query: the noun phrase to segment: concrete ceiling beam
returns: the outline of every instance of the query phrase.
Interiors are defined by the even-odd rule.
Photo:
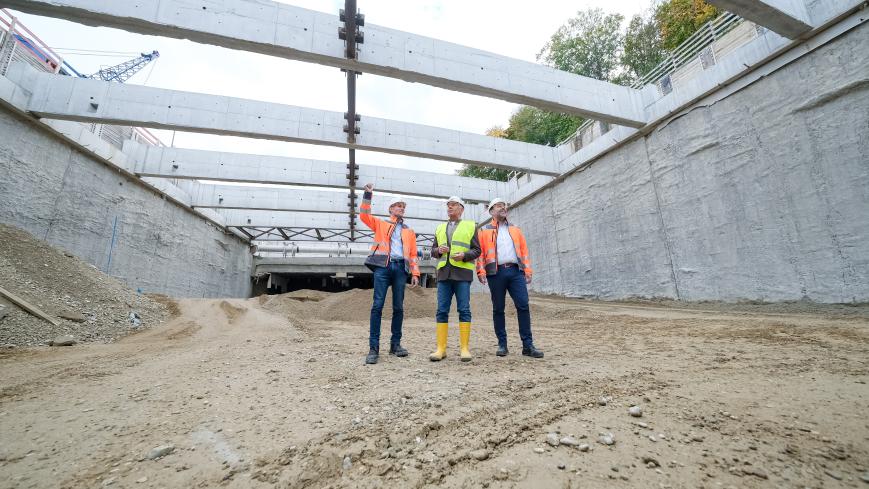
[[[709,0],[713,5],[738,15],[789,39],[796,39],[813,29],[809,14],[804,0]]]
[[[347,216],[338,214],[301,212],[295,211],[274,211],[243,209],[213,209],[221,217],[226,227],[255,227],[264,228],[268,227],[338,229],[349,229]],[[439,222],[409,218],[405,221],[415,232],[423,234],[433,234]],[[359,231],[368,229],[357,217],[355,226]]]
[[[443,41],[366,23],[362,29],[364,35],[357,60],[345,59],[344,42],[337,37],[342,24],[337,16],[266,0],[222,0],[200,3],[181,0],[100,1],[92,0],[1,0],[0,5],[33,14],[60,18],[92,26],[106,26],[144,34],[186,39],[196,42],[369,73],[512,102],[633,127],[642,127],[646,121],[640,92],[630,88],[553,69],[549,67]]]
[[[346,229],[349,221],[345,215],[318,213],[292,212],[286,211],[270,211],[246,209],[214,209],[217,213],[221,215],[226,226],[237,227],[283,227],[292,228],[301,227]],[[356,224],[361,224],[358,219]]]
[[[123,150],[134,163],[134,171],[138,176],[235,182],[342,188],[347,188],[347,163],[343,162],[186,149],[141,145],[127,140]],[[437,173],[373,165],[358,164],[357,179],[360,189],[365,183],[373,182],[378,192],[388,192],[416,196],[442,198],[457,195],[468,201],[487,202],[506,193],[506,184],[502,182]]]
[[[354,144],[347,143],[343,113],[237,98],[210,95],[40,73],[20,63],[15,63],[6,76],[32,92],[26,107],[35,116],[55,119],[137,126],[323,145],[374,151],[552,175],[558,175],[556,152],[552,147],[416,124],[369,117],[365,117],[360,124],[362,130]]]
[[[274,211],[288,211],[312,213],[347,213],[349,209],[348,193],[322,190],[306,190],[250,186],[226,185],[201,185],[192,197],[192,207],[197,208],[228,209],[244,209]],[[418,220],[443,221],[447,219],[445,201],[425,200],[414,198],[406,198],[406,215],[408,219]],[[388,205],[391,197],[375,193],[372,202],[372,213],[382,217],[388,216]],[[464,218],[478,220],[483,214],[484,206],[467,203]]]

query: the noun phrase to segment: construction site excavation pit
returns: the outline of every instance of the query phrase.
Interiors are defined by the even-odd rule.
[[[187,488],[373,489],[390,488],[576,489],[581,488],[730,489],[869,489],[869,34],[866,0],[648,0],[597,6],[563,2],[452,2],[239,0],[211,1],[0,0],[0,489]],[[460,318],[453,298],[448,326],[437,320],[438,286],[470,302],[471,318]],[[506,346],[495,335],[499,286],[508,287]],[[378,346],[369,344],[376,281],[378,304],[387,281]],[[389,341],[400,310],[403,321],[400,345]],[[524,332],[527,288],[534,342]],[[402,307],[393,309],[394,292],[406,281]]]
[[[447,360],[434,364],[426,358],[434,346],[434,289],[407,290],[403,342],[411,354],[405,358],[383,355],[379,365],[364,366],[371,290],[357,289],[337,293],[309,290],[244,299],[136,299],[155,311],[140,328],[130,329],[125,311],[118,314],[123,336],[108,339],[81,334],[88,328],[102,329],[101,323],[76,323],[82,341],[71,347],[29,346],[5,347],[0,354],[0,487],[431,487],[862,487],[867,476],[869,424],[865,417],[869,376],[869,307],[802,304],[696,304],[594,301],[544,296],[531,298],[536,342],[547,354],[542,361],[520,356],[514,313],[508,312],[511,355],[496,358],[488,295],[473,294],[472,363],[458,361],[456,328],[451,328]],[[52,312],[68,306],[100,317],[117,309],[110,300],[88,305],[77,293],[110,290],[127,301],[137,296],[93,269],[56,268],[70,257],[18,234],[16,241],[41,253],[39,261],[2,246],[2,285]],[[43,270],[51,267],[79,279],[68,283]],[[34,338],[50,324],[27,323]]]

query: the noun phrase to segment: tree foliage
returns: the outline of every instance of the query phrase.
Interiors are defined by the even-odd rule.
[[[523,106],[510,117],[509,126],[505,129],[499,126],[495,126],[486,131],[486,135],[535,144],[554,146],[571,136],[584,120],[580,117],[546,111],[528,106]],[[505,181],[509,180],[510,171],[467,164],[457,173],[462,176],[481,178],[500,181]]]
[[[626,82],[632,83],[650,72],[665,59],[665,55],[657,22],[654,15],[641,16],[636,14],[629,22],[624,40],[623,52],[620,60],[625,71],[624,78]]]
[[[551,112],[524,105],[511,116],[506,133],[508,139],[541,145],[554,146],[560,143],[574,133],[583,120],[581,117]]]
[[[458,175],[468,177],[484,179],[505,182],[509,180],[510,171],[503,169],[486,167],[466,164],[462,169],[458,171]]]
[[[624,17],[619,14],[606,14],[600,9],[588,9],[579,11],[576,16],[570,19],[555,32],[537,56],[538,60],[561,70],[597,79],[611,81],[619,75],[619,59],[623,42],[621,27]]]
[[[673,50],[706,23],[719,15],[720,11],[715,7],[702,0],[667,0],[658,6],[655,13],[655,18],[658,24],[663,47],[668,50]]]
[[[503,138],[507,138],[507,131],[503,127],[496,125],[486,130],[485,135],[493,137]]]

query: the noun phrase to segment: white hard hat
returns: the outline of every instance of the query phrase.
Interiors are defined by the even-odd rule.
[[[406,206],[406,201],[404,197],[399,195],[395,195],[397,196],[393,196],[389,202],[388,207],[386,208],[390,208],[394,205],[398,203],[404,203]]]
[[[498,198],[494,198],[488,205],[487,210],[491,210],[493,206],[494,206],[499,203],[503,203],[506,207],[507,203],[504,199]]]
[[[464,208],[465,207],[465,203],[464,202],[460,197],[456,196],[451,196],[447,201],[447,203],[453,202],[457,203],[463,207]]]

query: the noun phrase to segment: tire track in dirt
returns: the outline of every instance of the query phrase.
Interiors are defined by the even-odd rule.
[[[189,341],[203,326],[195,321],[177,319],[158,329],[144,331],[127,337],[117,343],[102,345],[94,344],[78,346],[74,349],[58,350],[54,347],[43,348],[33,354],[30,360],[31,366],[25,371],[14,372],[3,381],[5,385],[0,390],[0,399],[21,397],[49,385],[72,378],[85,378],[115,375],[118,371],[117,365],[134,366],[142,360],[154,356],[167,355],[170,351],[187,348]],[[4,361],[14,361],[14,358],[5,358]]]
[[[539,381],[525,380],[494,386],[466,399],[466,405],[480,406],[469,413],[446,420],[424,422],[417,428],[399,435],[390,434],[394,425],[388,419],[358,428],[351,428],[338,436],[324,436],[310,441],[301,447],[289,447],[273,460],[261,463],[253,475],[255,479],[292,488],[311,487],[329,487],[338,483],[357,487],[382,486],[384,476],[398,477],[390,482],[403,487],[422,487],[428,484],[437,484],[453,474],[467,469],[477,461],[470,455],[474,449],[485,449],[492,458],[513,446],[539,437],[541,428],[573,413],[593,408],[594,402],[603,393],[625,397],[662,389],[666,386],[649,375],[632,374],[624,377],[577,381],[562,377],[550,377]],[[420,415],[420,410],[405,408],[391,417],[401,419]],[[347,472],[342,469],[344,456],[350,456],[353,468]],[[631,389],[611,388],[625,383],[630,384]],[[438,417],[423,413],[420,417],[430,419]],[[457,445],[466,447],[456,451]]]

